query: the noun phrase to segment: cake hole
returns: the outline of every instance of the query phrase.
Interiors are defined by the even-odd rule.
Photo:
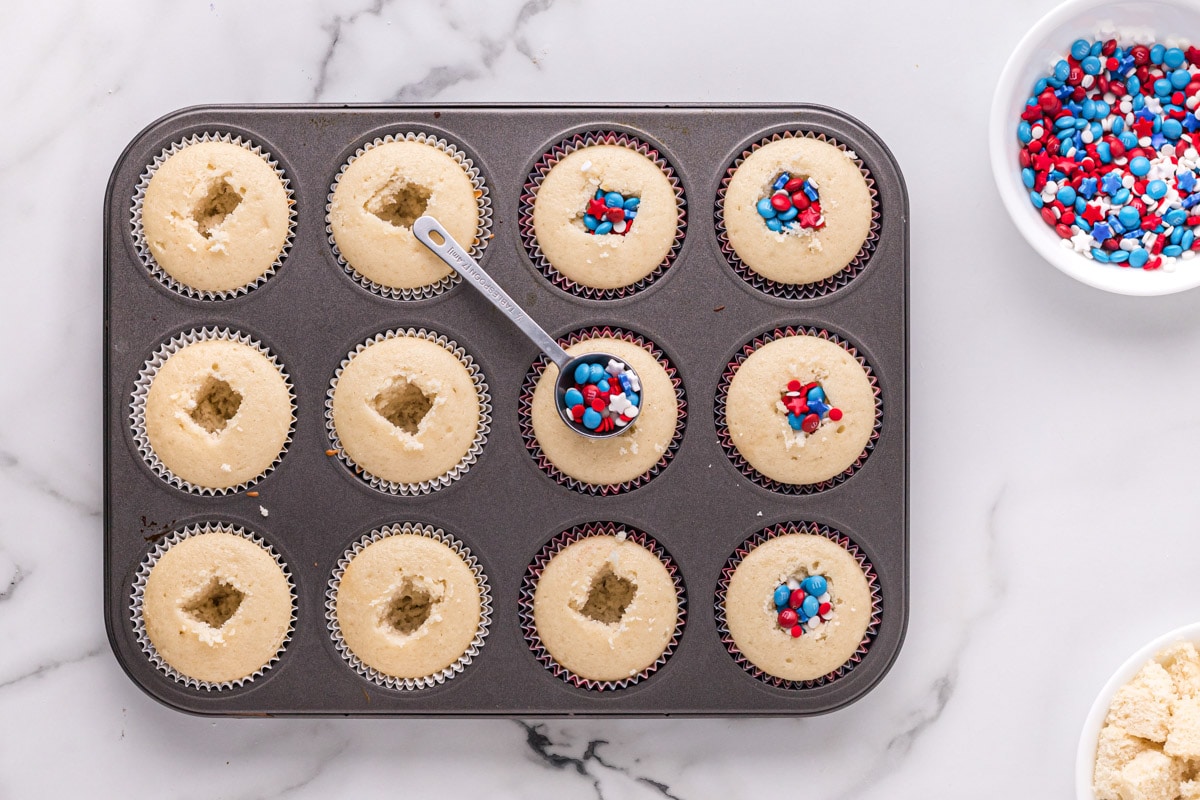
[[[589,200],[579,221],[586,233],[598,236],[613,235],[624,236],[630,232],[638,214],[641,197],[631,192],[625,193],[599,188]]]
[[[214,578],[191,602],[184,606],[183,610],[196,621],[207,625],[215,629],[220,629],[235,615],[245,596],[243,592],[220,579]]]
[[[429,619],[434,603],[429,592],[406,578],[398,591],[388,604],[384,614],[384,622],[397,633],[407,635],[414,633]]]
[[[581,614],[593,620],[606,624],[618,623],[624,615],[636,592],[636,585],[626,578],[617,575],[610,569],[606,569],[593,580],[586,602],[579,610]]]
[[[224,430],[230,420],[238,413],[242,400],[242,395],[235,390],[224,380],[209,376],[197,396],[196,404],[190,415],[193,421],[210,433],[216,433]]]
[[[412,224],[425,213],[431,194],[430,190],[420,185],[406,183],[393,190],[387,186],[369,202],[369,210],[379,219],[397,227],[411,228]]]
[[[240,204],[244,197],[222,177],[210,184],[207,194],[193,209],[192,218],[196,222],[198,231],[207,239],[211,239],[215,230],[220,227],[225,220]]]
[[[389,387],[381,392],[371,401],[376,412],[393,425],[401,430],[414,435],[418,432],[420,424],[431,409],[436,396],[426,395],[418,386],[401,377]]]

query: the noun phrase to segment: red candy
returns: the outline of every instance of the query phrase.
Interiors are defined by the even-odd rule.
[[[791,205],[791,200],[786,194],[774,194],[771,198],[771,206],[777,211],[782,212],[787,210]]]
[[[787,392],[800,392],[802,389],[802,384],[797,380],[790,380],[787,385]]]
[[[810,413],[802,420],[801,427],[804,432],[810,434],[816,431],[820,424],[820,417],[814,413]]]
[[[832,421],[836,422],[841,420],[843,416],[843,412],[838,408],[831,408],[829,412],[829,417]]]
[[[790,195],[791,195],[802,189],[804,181],[800,178],[796,177],[787,181],[782,189]]]
[[[831,604],[827,603],[823,603],[819,605],[818,614],[824,616],[830,612],[831,608]]]
[[[789,599],[789,606],[794,609],[800,607],[807,595],[802,589],[796,589],[791,592]]]
[[[596,400],[599,395],[599,390],[597,386],[593,384],[588,384],[582,388],[581,392],[586,404],[591,405],[595,399]]]
[[[606,409],[606,404],[604,400],[598,397],[590,403],[592,409],[598,412],[602,412]]]
[[[798,211],[803,211],[811,205],[811,202],[807,196],[803,191],[794,193],[791,197],[791,203]]]
[[[790,634],[793,638],[797,638],[801,637],[803,633],[803,629],[801,625],[797,624],[791,628]]]
[[[798,623],[798,616],[795,610],[788,608],[781,611],[778,616],[778,622],[780,626],[789,629]]]

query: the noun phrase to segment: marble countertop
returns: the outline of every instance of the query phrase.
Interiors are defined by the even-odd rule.
[[[75,2],[7,4],[0,13],[0,223],[6,254],[0,273],[0,335],[4,372],[0,416],[0,798],[67,796],[244,797],[412,796],[749,798],[786,786],[822,798],[1069,796],[1077,734],[1094,695],[1116,665],[1144,641],[1197,618],[1195,446],[1200,446],[1200,377],[1191,346],[1200,343],[1199,293],[1146,299],[1110,296],[1075,283],[1041,261],[1008,222],[993,186],[985,150],[991,90],[1010,49],[1053,0],[974,4],[943,0],[809,4],[704,0],[616,5],[563,0],[410,2],[305,0],[260,2]],[[192,103],[317,101],[814,102],[837,106],[876,129],[906,173],[911,200],[911,616],[907,641],[891,673],[862,701],[830,715],[808,719],[558,721],[220,720],[187,717],[153,702],[128,680],[110,651],[102,623],[101,360],[101,199],[110,169],[127,141],[154,118]]]

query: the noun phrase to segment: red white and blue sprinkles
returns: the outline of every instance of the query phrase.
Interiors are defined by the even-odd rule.
[[[809,434],[814,434],[825,420],[837,422],[843,418],[843,411],[833,406],[827,397],[824,389],[819,381],[803,384],[798,380],[790,380],[781,395],[781,402],[786,412],[788,424],[792,430]]]
[[[639,414],[641,385],[637,374],[623,363],[614,359],[609,359],[606,365],[596,362],[578,364],[573,375],[575,385],[566,391],[559,401],[577,425],[589,432],[606,432],[629,425]]]
[[[627,197],[619,192],[598,189],[588,204],[583,223],[588,233],[594,235],[618,234],[623,236],[629,233],[637,216],[640,198],[632,195]]]
[[[798,638],[805,633],[810,633],[835,616],[827,580],[823,575],[811,575],[802,579],[790,578],[775,589],[772,598],[779,627],[788,632],[794,638]]]
[[[797,234],[810,232],[824,227],[825,221],[821,210],[818,183],[812,178],[795,177],[784,171],[774,181],[768,194],[757,202],[756,209],[768,229],[773,232]]]
[[[1135,269],[1173,271],[1181,260],[1191,259],[1199,247],[1200,213],[1194,213],[1200,201],[1200,122],[1195,113],[1200,100],[1200,49],[1148,44],[1119,45],[1116,39],[1091,41],[1082,38],[1072,43],[1069,53],[1035,84],[1018,123],[1020,173],[1033,205],[1069,248],[1094,261]]]

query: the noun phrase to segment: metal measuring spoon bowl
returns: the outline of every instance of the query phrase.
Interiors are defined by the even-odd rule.
[[[570,429],[583,436],[594,439],[612,438],[630,429],[644,403],[641,393],[641,382],[634,368],[609,353],[593,352],[572,357],[513,301],[433,216],[423,215],[414,222],[411,229],[421,243],[453,269],[503,313],[552,361],[559,370],[555,390],[555,405],[561,419]]]

